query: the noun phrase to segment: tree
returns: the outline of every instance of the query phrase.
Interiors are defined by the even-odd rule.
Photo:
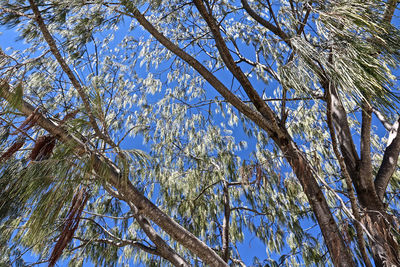
[[[398,157],[400,152],[397,79],[393,72],[399,63],[400,30],[391,24],[398,1],[187,1],[150,2],[132,1],[44,1],[30,0],[2,2],[0,22],[9,27],[17,27],[21,38],[29,45],[24,51],[2,52],[2,80],[0,93],[5,107],[0,116],[3,126],[2,142],[1,211],[3,254],[17,261],[21,248],[28,248],[40,253],[42,260],[54,264],[62,254],[74,265],[89,259],[97,264],[109,265],[138,256],[137,260],[149,265],[159,260],[178,266],[199,265],[221,266],[243,264],[237,244],[244,240],[245,230],[266,244],[268,254],[283,254],[259,259],[267,264],[296,263],[343,266],[367,265],[400,266],[398,242],[397,193],[399,189]],[[133,137],[143,138],[150,155],[132,147]],[[311,222],[318,225],[318,233],[302,228]],[[381,121],[388,133],[377,130],[375,118]],[[246,154],[246,140],[252,152]]]

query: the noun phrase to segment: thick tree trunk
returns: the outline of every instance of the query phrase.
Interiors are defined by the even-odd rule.
[[[375,266],[379,267],[388,266],[400,266],[399,247],[392,232],[393,230],[393,226],[391,218],[387,215],[380,213],[376,211],[371,211],[365,216],[365,220],[367,228],[371,235],[369,239],[370,246],[372,254],[375,264]]]
[[[398,231],[398,227],[393,217],[386,213],[383,203],[377,203],[371,199],[371,201],[364,201],[369,197],[362,194],[359,197],[361,206],[362,206],[365,212],[362,223],[365,225],[368,232],[369,241],[371,253],[374,260],[375,266],[379,267],[382,266],[400,266],[400,253],[399,246],[394,235],[394,231]]]

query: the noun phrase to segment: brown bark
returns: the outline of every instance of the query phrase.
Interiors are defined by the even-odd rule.
[[[383,211],[384,212],[372,211],[373,210],[366,212],[363,221],[366,225],[367,229],[371,236],[369,239],[372,255],[374,260],[375,266],[380,267],[385,267],[400,266],[399,246],[394,237],[392,231],[397,230],[399,228],[394,228],[395,226],[391,217]]]
[[[377,174],[374,182],[377,193],[380,199],[383,200],[384,198],[384,194],[391,178],[398,165],[397,165],[399,157],[400,149],[400,117],[396,123],[390,127],[389,138],[389,142],[384,152],[383,159],[380,167]]]
[[[345,244],[330,210],[322,191],[314,177],[313,171],[308,161],[304,157],[297,147],[293,142],[290,142],[284,146],[282,150],[293,169],[302,186],[303,190],[306,195],[309,202],[316,217],[333,262],[335,266],[356,266],[353,260],[349,249]]]
[[[372,206],[369,210],[366,206],[367,212],[365,218],[368,230],[371,232],[372,238],[370,238],[371,249],[376,266],[400,266],[400,249],[393,232],[398,230],[398,226],[387,212],[383,202],[384,198],[384,194],[391,178],[398,165],[398,160],[400,152],[400,131],[399,127],[400,121],[400,117],[391,127],[389,134],[389,140],[388,145],[384,152],[383,159],[377,174],[375,178],[374,185],[375,190],[378,197],[377,203],[366,203],[367,205]],[[400,2],[397,0],[388,0],[386,3],[386,8],[383,17],[383,24],[390,24],[397,6]]]

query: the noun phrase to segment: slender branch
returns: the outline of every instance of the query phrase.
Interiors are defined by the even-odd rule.
[[[247,0],[241,0],[242,5],[243,7],[250,16],[251,17],[256,21],[266,28],[279,37],[284,41],[290,46],[291,46],[291,44],[290,37],[278,27],[269,22],[256,13],[250,6]]]
[[[246,207],[233,207],[232,206],[231,211],[234,211],[243,210],[255,213],[256,215],[260,215],[264,216],[269,214],[261,212],[260,212],[254,209],[253,209]]]
[[[109,216],[111,215],[100,214],[96,213],[83,210],[83,214],[84,213],[95,216],[100,217],[108,218],[116,220],[126,220],[130,218],[134,217],[134,215],[131,215],[123,217]]]
[[[311,12],[311,7],[307,5],[307,4],[306,2],[307,8],[307,10],[303,20],[301,23],[301,24],[298,30],[297,31],[297,35],[300,36],[303,32],[308,19]]]
[[[223,201],[224,213],[222,229],[222,238],[221,236],[222,242],[222,258],[226,261],[224,262],[228,262],[229,258],[229,242],[230,244],[229,234],[230,216],[231,212],[230,203],[229,190],[228,185],[226,181],[224,181],[223,192]]]
[[[270,15],[272,18],[277,28],[281,31],[281,28],[277,19],[275,15],[275,13],[273,9],[270,1],[268,0],[265,1],[267,2]]]
[[[206,191],[210,188],[221,182],[221,180],[219,180],[215,182],[203,188],[203,189],[193,201],[194,204],[205,192]]]
[[[90,105],[90,101],[87,96],[79,81],[71,69],[63,58],[60,52],[54,39],[48,29],[34,0],[29,0],[30,5],[35,17],[35,21],[36,21],[42,33],[45,40],[49,46],[50,50],[63,70],[66,74],[70,80],[75,89],[77,90],[80,97],[81,98],[89,118],[89,120],[97,136],[105,141],[114,147],[113,142],[109,137],[102,133],[98,126],[92,110]]]
[[[373,107],[373,112],[380,121],[387,131],[391,132],[393,129],[393,125],[389,123],[385,117],[378,109],[374,108]]]
[[[113,246],[119,247],[130,246],[135,247],[144,251],[150,254],[158,256],[161,256],[157,251],[155,248],[152,248],[145,245],[137,241],[128,240],[124,239],[118,239],[118,241],[110,239],[103,239],[99,238],[95,239],[84,239],[80,237],[74,236],[73,238],[86,243],[86,244],[95,242],[98,243],[104,243],[109,244]]]
[[[280,128],[279,127],[278,119],[274,113],[262,99],[252,85],[247,77],[240,68],[236,64],[220,32],[219,27],[214,18],[207,11],[204,5],[202,0],[194,0],[193,2],[201,15],[206,22],[212,33],[218,50],[220,54],[222,59],[229,70],[239,82],[249,98],[252,102],[256,108],[267,121],[271,125],[276,128]]]

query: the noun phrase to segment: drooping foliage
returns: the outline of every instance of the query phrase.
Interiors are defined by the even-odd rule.
[[[396,162],[400,149],[398,126],[398,73],[400,36],[396,20],[391,24],[393,2],[368,1],[156,1],[26,1],[0,2],[0,22],[4,31],[15,31],[15,46],[0,50],[1,91],[0,136],[0,250],[2,264],[24,265],[30,254],[39,262],[47,262],[61,253],[70,266],[78,266],[90,261],[97,266],[116,266],[142,263],[147,266],[175,264],[167,255],[178,255],[194,266],[205,266],[206,260],[183,243],[164,226],[139,207],[126,189],[131,184],[168,216],[205,243],[230,265],[290,266],[307,265],[329,266],[337,263],[328,243],[312,198],[300,176],[299,165],[290,160],[300,154],[309,172],[320,190],[332,216],[345,246],[356,264],[368,264],[364,253],[377,264],[373,228],[376,219],[368,211],[384,212],[388,223],[385,242],[394,248],[399,237],[394,227],[398,219],[398,196],[400,177]],[[370,183],[377,185],[383,171],[392,169],[382,197],[377,193],[378,205],[368,204],[363,197]],[[45,125],[46,119],[74,138],[68,138]],[[109,178],[114,167],[120,180],[117,184]],[[257,242],[258,249],[248,257],[251,242]],[[34,108],[30,118],[23,109],[27,104]],[[341,157],[333,153],[336,139]],[[267,106],[275,117],[268,117],[263,105]],[[294,144],[296,153],[292,154],[286,143]],[[65,248],[59,244],[70,235]],[[276,130],[286,138],[274,136]],[[329,117],[334,121],[334,130],[329,123]],[[333,108],[332,114],[328,113],[330,102]],[[348,175],[352,184],[345,183]]]

